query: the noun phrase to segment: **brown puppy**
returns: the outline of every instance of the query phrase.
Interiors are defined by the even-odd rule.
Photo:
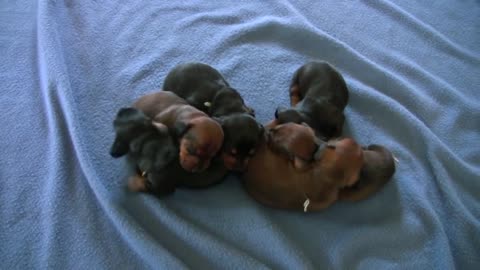
[[[313,129],[304,123],[300,124],[293,123],[289,123],[278,125],[275,120],[266,125],[266,127],[268,146],[274,151],[287,156],[293,163],[294,168],[301,170],[306,169],[316,157],[315,153],[321,153],[322,149],[326,146],[326,143],[316,138]]]
[[[356,201],[364,199],[370,196],[380,190],[392,177],[395,172],[395,162],[392,153],[385,147],[378,145],[370,145],[363,150],[364,160],[364,164],[361,170],[359,180],[352,186],[344,188],[339,192],[339,199],[343,200]]]
[[[250,195],[258,201],[271,207],[287,209],[302,209],[306,211],[314,211],[324,209],[337,200],[340,189],[353,184],[358,178],[363,162],[363,153],[361,148],[353,139],[344,139],[333,142],[333,147],[325,147],[318,156],[318,160],[314,160],[309,168],[300,171],[294,168],[288,156],[277,152],[271,149],[268,141],[270,136],[265,136],[260,144],[243,177],[245,186]]]
[[[318,136],[325,140],[337,137],[341,135],[345,118],[343,112],[348,102],[349,97],[347,87],[342,75],[329,64],[325,62],[310,62],[299,68],[294,74],[290,88],[290,96],[292,108],[277,108],[275,115],[276,119],[280,124],[289,122],[300,123],[304,122],[313,128]]]
[[[144,112],[148,117],[153,118],[153,124],[159,126],[166,126],[173,134],[178,141],[179,145],[179,157],[182,168],[189,172],[199,172],[205,170],[209,165],[211,160],[217,153],[220,149],[223,143],[224,134],[221,125],[207,115],[203,112],[191,106],[184,100],[173,93],[161,91],[151,94],[142,97],[134,103],[134,107]]]
[[[222,149],[222,154],[225,166],[231,170],[242,171],[248,163],[249,159],[253,154],[260,137],[263,132],[263,127],[255,120],[253,110],[245,105],[244,101],[238,91],[231,87],[223,77],[219,71],[208,65],[200,63],[187,63],[178,65],[169,72],[165,79],[163,87],[165,91],[171,91],[183,98],[190,104],[214,117],[221,124],[225,134],[224,143]]]

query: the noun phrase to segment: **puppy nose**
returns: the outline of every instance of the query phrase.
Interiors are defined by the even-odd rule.
[[[277,107],[274,114],[276,120],[277,119],[278,119],[279,108]]]
[[[286,110],[286,109],[287,108],[283,107],[280,106],[276,108],[275,113],[275,115],[274,113],[276,119],[280,118],[279,117],[279,114]]]

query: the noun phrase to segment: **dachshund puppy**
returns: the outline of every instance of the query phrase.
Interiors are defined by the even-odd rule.
[[[268,136],[264,136],[254,156],[249,163],[248,167],[243,176],[245,186],[248,193],[259,202],[274,208],[293,209],[303,209],[303,211],[314,211],[326,208],[337,200],[339,190],[343,188],[354,184],[358,178],[363,162],[363,154],[362,149],[353,139],[346,139],[335,141],[333,147],[325,147],[317,159],[305,170],[300,171],[294,168],[287,155],[276,152],[269,147]]]
[[[379,145],[371,145],[363,149],[364,163],[360,172],[359,180],[353,185],[342,189],[339,194],[339,199],[343,200],[354,201],[365,199],[378,191],[390,180],[395,172],[395,164],[393,154],[386,148]]]
[[[246,106],[244,101],[240,94],[228,84],[219,71],[208,65],[200,63],[187,63],[176,66],[166,77],[163,86],[164,91],[171,91],[183,98],[190,104],[208,114],[215,119],[221,124],[225,134],[224,143],[222,150],[222,154],[225,165],[229,170],[233,170],[242,171],[246,166],[250,157],[254,154],[256,146],[263,132],[263,127],[255,121],[253,109]]]
[[[324,140],[339,137],[342,133],[343,126],[345,119],[343,112],[348,102],[349,95],[347,87],[342,75],[329,64],[325,62],[310,62],[299,68],[294,74],[290,88],[290,92],[291,108],[276,108],[275,117],[280,124],[290,122],[298,123],[305,122],[315,130],[316,134]]]
[[[178,151],[172,138],[166,126],[158,125],[154,126],[149,118],[139,110],[134,108],[123,108],[119,110],[114,121],[114,125],[116,136],[113,144],[110,150],[110,156],[117,158],[128,154],[128,161],[137,171],[137,173],[148,178],[150,182],[158,182],[163,179],[156,179],[155,171],[161,171],[178,159],[177,153]],[[158,195],[164,195],[173,192],[175,186],[169,181],[164,181],[159,187],[157,191]]]
[[[121,108],[118,112],[114,121],[114,128],[116,133],[116,137],[110,150],[110,155],[116,159],[129,153],[134,154],[138,153],[139,149],[144,141],[153,138],[160,142],[163,147],[157,151],[153,151],[149,152],[149,155],[156,155],[165,158],[158,159],[159,167],[163,167],[162,163],[168,163],[174,156],[172,152],[174,148],[173,142],[167,127],[162,125],[153,125],[152,120],[139,110],[134,108]]]
[[[308,168],[312,161],[316,159],[316,153],[321,153],[323,148],[327,144],[315,137],[313,129],[306,124],[286,123],[287,124],[274,125],[274,120],[271,123],[266,125],[268,146],[274,151],[280,154],[286,155],[293,164],[294,168],[301,170]]]
[[[131,191],[138,192],[144,192],[159,196],[161,196],[173,193],[177,187],[191,188],[192,189],[206,188],[219,183],[222,182],[228,171],[225,167],[221,158],[217,156],[218,157],[213,158],[210,166],[202,172],[192,173],[184,170],[178,161],[170,163],[169,166],[160,170],[156,170],[145,176],[137,175],[130,177],[128,186]]]
[[[224,135],[221,125],[203,112],[191,106],[184,100],[171,92],[160,91],[156,93],[150,94],[142,97],[134,103],[134,107],[142,111],[149,117],[153,118],[153,124],[156,126],[166,126],[176,140],[178,140],[180,165],[188,172],[200,172],[208,168],[211,160],[217,153],[220,149],[223,143]]]

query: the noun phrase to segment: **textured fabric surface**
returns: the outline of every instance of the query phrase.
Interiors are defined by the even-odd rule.
[[[0,179],[0,269],[325,269],[479,269],[480,261],[480,91],[480,3],[474,0],[458,1],[177,1],[42,1],[30,4],[0,0]],[[178,63],[200,60],[217,68],[255,110],[260,123],[268,121],[278,105],[288,105],[288,85],[294,70],[307,61],[323,59],[336,66],[345,76],[350,92],[345,133],[363,144],[380,143],[391,149],[400,161],[394,178],[383,190],[370,199],[357,203],[338,203],[322,212],[308,214],[269,209],[258,204],[246,194],[237,176],[230,175],[224,183],[204,191],[178,190],[174,196],[163,200],[127,192],[125,186],[128,171],[124,160],[116,160],[107,155],[113,136],[112,121],[117,110],[144,94],[159,89],[168,71]]]

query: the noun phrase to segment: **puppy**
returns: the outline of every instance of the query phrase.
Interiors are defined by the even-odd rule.
[[[291,108],[276,108],[275,116],[279,124],[290,122],[298,123],[305,122],[315,130],[316,134],[324,140],[339,137],[342,133],[345,117],[343,112],[348,102],[349,96],[347,87],[342,75],[329,64],[325,62],[310,62],[299,68],[294,74],[290,88],[290,92]]]
[[[360,172],[359,180],[353,185],[342,189],[339,194],[339,199],[351,201],[356,201],[364,199],[379,191],[392,177],[395,172],[395,162],[392,153],[385,147],[378,145],[371,145],[363,149],[364,163]]]
[[[260,137],[263,133],[263,127],[255,121],[253,109],[246,106],[244,100],[236,90],[232,88],[219,72],[211,66],[200,63],[189,63],[176,66],[166,77],[163,85],[164,91],[171,91],[183,98],[190,104],[213,117],[221,124],[225,134],[224,143],[222,150],[222,156],[226,167],[230,170],[242,171],[246,166],[250,157],[254,154],[256,146]]]
[[[289,123],[277,125],[273,125],[273,121],[266,126],[268,142],[268,146],[274,151],[286,155],[293,164],[294,168],[301,170],[306,169],[316,157],[320,153],[326,145],[326,143],[316,138],[313,129],[304,123],[300,124],[293,123]]]
[[[243,176],[245,186],[248,193],[259,202],[271,207],[287,209],[294,209],[306,211],[316,211],[326,208],[337,200],[339,190],[345,187],[353,185],[358,179],[363,162],[363,154],[362,149],[353,139],[344,139],[332,142],[333,146],[324,148],[318,156],[306,170],[298,170],[294,168],[288,156],[274,151],[269,145],[269,136],[265,135],[254,156],[249,163],[248,167]]]
[[[139,191],[150,192],[158,196],[163,196],[168,195],[174,192],[177,186],[175,178],[170,178],[164,177],[163,171],[167,170],[174,165],[179,164],[178,159],[178,149],[174,145],[173,137],[167,144],[157,136],[150,136],[141,136],[133,140],[130,146],[130,152],[128,156],[130,163],[135,166],[136,174],[130,177],[129,180],[128,187],[132,190]],[[136,183],[131,179],[142,179],[145,184],[143,187],[138,186],[132,186],[132,183]],[[173,157],[169,159],[159,154],[170,148],[168,156]]]
[[[151,138],[155,138],[163,147],[155,151],[151,151],[148,155],[156,155],[164,158],[157,161],[159,163],[168,163],[172,158],[174,156],[172,152],[174,148],[173,142],[169,132],[165,125],[153,125],[152,120],[139,110],[134,108],[121,108],[118,112],[114,121],[114,127],[116,134],[115,138],[110,150],[110,155],[115,158],[118,158],[127,154],[130,153],[134,155],[138,153],[143,143]]]
[[[222,182],[228,171],[225,167],[221,158],[217,156],[212,161],[210,166],[202,172],[192,173],[184,170],[178,161],[171,162],[169,166],[164,168],[161,170],[153,171],[151,175],[147,175],[147,177],[139,175],[132,177],[129,180],[128,186],[131,191],[138,192],[144,192],[159,196],[170,194],[174,192],[177,187],[191,188],[193,189],[206,188],[219,183]]]
[[[190,105],[184,100],[171,92],[160,91],[155,93],[144,96],[139,99],[134,103],[134,107],[142,111],[149,117],[153,118],[153,124],[158,127],[165,126],[172,134],[179,144],[179,157],[182,168],[189,172],[200,172],[208,168],[212,158],[217,154],[223,144],[224,134],[221,125],[203,112]]]
[[[155,172],[163,170],[168,166],[178,159],[177,152],[173,139],[166,127],[160,125],[154,126],[149,118],[139,110],[134,108],[122,108],[118,112],[114,121],[114,125],[116,136],[113,144],[110,150],[111,157],[118,158],[128,154],[128,161],[134,167],[138,174],[149,179],[149,182],[154,182],[159,183],[163,179],[157,179]],[[158,186],[157,193],[163,195],[173,192],[174,185],[168,181],[164,181],[164,183]]]

